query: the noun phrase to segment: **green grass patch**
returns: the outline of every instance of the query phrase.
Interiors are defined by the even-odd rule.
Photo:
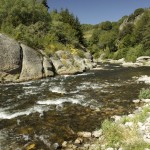
[[[150,88],[145,89],[144,87],[140,92],[139,97],[139,99],[150,99]]]

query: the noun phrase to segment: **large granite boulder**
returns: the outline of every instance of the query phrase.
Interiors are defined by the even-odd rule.
[[[0,35],[0,70],[1,74],[2,72],[11,73],[15,73],[13,74],[20,72],[22,60],[22,56],[21,49],[19,43],[11,38],[8,37],[8,36],[1,34]]]
[[[61,75],[66,74],[75,74],[81,72],[83,72],[84,68],[83,70],[82,66],[78,66],[80,65],[75,62],[79,62],[78,63],[80,62],[76,60],[78,59],[74,59],[74,55],[73,55],[68,51],[64,51],[60,50],[56,52],[55,55],[56,56],[51,57],[52,62],[55,68],[57,74]]]
[[[81,73],[87,69],[91,69],[93,66],[93,64],[91,60],[91,57],[89,53],[86,53],[86,57],[84,58],[79,57],[78,55],[74,55],[69,52],[70,51],[65,51],[59,50],[59,52],[58,50],[52,58],[51,56],[51,59],[56,71],[56,73],[61,75],[64,74],[72,74]]]
[[[42,78],[43,76],[43,59],[41,53],[40,53],[29,47],[23,44],[21,44],[22,49],[23,53],[22,71],[21,72],[19,80],[23,81],[28,80]]]

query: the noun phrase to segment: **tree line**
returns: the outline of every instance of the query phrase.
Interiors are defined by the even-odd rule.
[[[49,55],[53,54],[56,50],[69,50],[75,52],[79,50],[83,51],[84,49],[88,50],[92,53],[94,57],[99,57],[102,53],[107,58],[119,59],[124,57],[127,61],[135,61],[137,57],[144,55],[150,56],[150,8],[145,9],[141,8],[135,10],[131,15],[127,16],[123,16],[119,21],[115,22],[106,21],[95,25],[87,24],[81,24],[78,18],[67,9],[55,10],[48,11],[49,7],[47,1],[48,0],[0,0],[0,32],[7,34],[11,36],[17,40],[30,46],[36,49],[42,49]]]
[[[0,32],[7,34],[11,36],[17,40],[22,42],[36,49],[41,49],[45,50],[47,54],[50,54],[59,49],[69,49],[70,47],[75,49],[77,48],[81,48],[85,43],[83,36],[83,33],[81,29],[81,25],[79,19],[71,13],[70,13],[68,9],[62,9],[58,12],[57,10],[52,10],[50,13],[48,10],[49,7],[46,0],[0,0]]]
[[[88,30],[84,31],[85,36],[90,29],[92,32],[90,38],[87,39],[87,42],[88,48],[95,57],[99,57],[102,53],[105,54],[105,58],[110,58],[117,59],[124,58],[128,61],[135,61],[137,57],[144,55],[149,56],[150,56],[150,10],[149,8],[145,9],[141,8],[137,8],[132,15],[122,17],[118,22],[112,22],[108,21],[100,23],[101,24],[90,26],[92,25],[84,25],[82,26]]]

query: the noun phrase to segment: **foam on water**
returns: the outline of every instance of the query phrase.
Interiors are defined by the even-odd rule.
[[[8,111],[1,111],[0,114],[0,119],[10,119],[25,115],[30,115],[31,113],[40,112],[38,113],[43,114],[43,111],[48,111],[43,107],[41,107],[37,105],[37,106],[32,107],[34,108],[30,108],[26,110],[13,113],[11,113]]]
[[[67,102],[75,104],[77,104],[81,102],[77,99],[71,98],[65,98],[67,99],[63,98],[61,99],[53,100],[39,101],[38,100],[37,104],[44,105],[60,105],[66,102]]]
[[[23,87],[23,89],[37,89],[39,87],[35,86],[26,86],[28,87]]]
[[[145,82],[146,84],[150,84],[150,76],[144,75],[146,76],[142,76],[138,78],[137,82]]]
[[[66,92],[64,88],[59,86],[60,87],[56,86],[58,87],[50,87],[49,90],[54,93],[66,94]]]

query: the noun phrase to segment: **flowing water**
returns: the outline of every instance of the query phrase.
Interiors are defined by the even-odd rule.
[[[29,145],[34,144],[35,150],[45,150],[54,149],[54,145],[57,143],[61,143],[65,140],[75,140],[77,131],[92,131],[99,128],[103,120],[114,115],[123,115],[132,112],[136,107],[132,100],[138,98],[138,96],[140,89],[149,86],[144,83],[137,83],[137,78],[143,75],[147,75],[150,76],[150,67],[144,67],[132,68],[134,67],[124,68],[115,64],[101,64],[102,69],[95,69],[78,75],[64,76],[57,76],[53,78],[39,80],[35,81],[20,83],[1,84],[0,87],[0,150],[22,150]]]

